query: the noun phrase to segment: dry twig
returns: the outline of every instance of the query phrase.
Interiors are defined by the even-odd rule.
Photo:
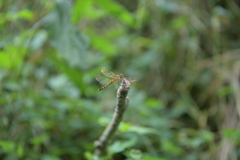
[[[109,139],[113,136],[119,125],[122,119],[124,112],[126,109],[128,105],[128,101],[129,101],[127,97],[130,87],[130,82],[125,79],[123,79],[121,85],[118,90],[117,93],[117,103],[112,120],[99,139],[99,140],[96,141],[95,144],[96,149],[95,150],[94,155],[98,157],[106,155],[106,150],[108,143]]]

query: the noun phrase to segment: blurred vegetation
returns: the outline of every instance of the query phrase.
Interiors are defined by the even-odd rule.
[[[128,76],[136,76],[140,78],[138,82],[132,83],[129,96],[130,102],[122,124],[110,145],[108,159],[121,160],[125,159],[134,160],[171,160],[175,159],[184,160],[204,160],[208,159],[229,160],[240,159],[240,133],[239,129],[240,103],[240,20],[240,7],[239,2],[232,0],[211,0],[205,1],[195,0],[138,0],[134,1],[122,0],[90,0],[84,1],[54,0],[50,1],[45,0],[0,1],[0,27],[1,31],[0,52],[0,130],[0,158],[5,160],[30,159],[55,160],[60,159],[91,159],[94,148],[94,142],[101,134],[111,118],[115,104],[116,89],[111,85],[99,93],[100,84],[94,79],[95,75],[100,73],[100,69],[104,66],[116,73],[122,73]]]

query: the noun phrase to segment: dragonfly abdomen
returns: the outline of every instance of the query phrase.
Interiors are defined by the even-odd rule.
[[[112,84],[116,81],[114,80],[113,80],[107,84],[99,89],[97,90],[99,91],[103,90],[103,89]]]

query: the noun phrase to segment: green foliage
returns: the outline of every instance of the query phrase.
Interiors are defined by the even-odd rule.
[[[223,136],[227,139],[231,139],[236,145],[240,143],[240,131],[235,129],[226,129],[222,130],[222,132]]]
[[[116,141],[112,144],[109,146],[109,152],[112,153],[118,153],[123,151],[128,148],[132,147],[136,144],[137,138],[134,138],[134,136],[131,140],[121,141]]]
[[[0,51],[0,63],[1,67],[8,69],[10,68],[14,68],[18,67],[21,63],[23,59],[24,55],[26,51],[23,47],[19,46],[15,46],[10,44],[8,45],[3,49],[5,50]]]
[[[224,1],[202,1],[150,0],[126,1],[101,0],[73,1],[62,0],[48,1],[44,0],[36,1],[8,1],[0,1],[0,27],[1,31],[0,44],[0,153],[1,159],[38,159],[47,160],[70,159],[100,159],[93,156],[94,144],[109,123],[113,113],[116,100],[116,90],[111,85],[100,92],[96,90],[100,87],[94,76],[100,73],[100,69],[105,66],[117,74],[121,73],[127,76],[139,76],[139,81],[132,83],[129,95],[129,105],[117,133],[111,138],[108,150],[108,155],[101,159],[158,160],[180,159],[184,160],[201,159],[219,159],[224,156],[228,159],[239,159],[240,152],[239,148],[240,144],[238,125],[239,109],[239,62],[240,58],[239,49],[240,45],[239,36],[239,6],[234,0]],[[225,151],[225,147],[231,148]]]

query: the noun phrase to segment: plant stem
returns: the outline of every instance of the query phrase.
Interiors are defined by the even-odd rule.
[[[94,152],[94,155],[100,157],[98,156],[103,156],[107,154],[106,150],[108,143],[109,139],[113,136],[117,129],[122,119],[124,113],[128,105],[129,98],[128,100],[127,96],[130,88],[130,82],[125,79],[123,79],[121,85],[118,90],[117,93],[117,104],[114,112],[113,117],[110,123],[103,133],[99,139],[100,140],[95,141],[95,146],[96,148]]]

